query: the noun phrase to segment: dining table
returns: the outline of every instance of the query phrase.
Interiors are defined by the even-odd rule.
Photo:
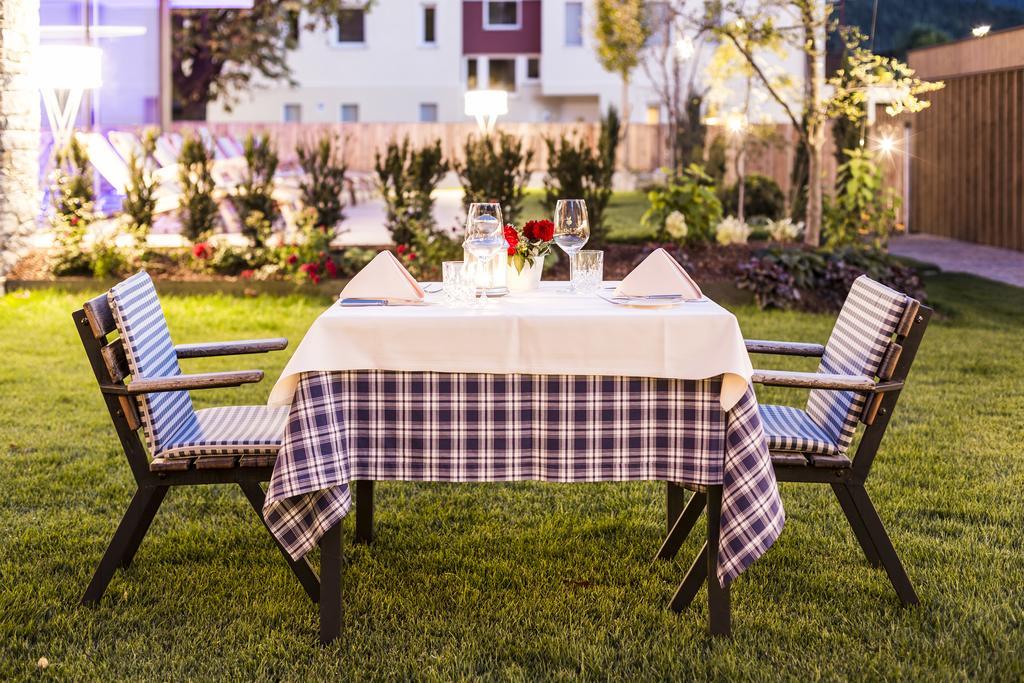
[[[737,318],[705,295],[693,300],[615,299],[611,282],[592,294],[571,293],[564,282],[543,282],[538,290],[488,300],[483,306],[454,302],[429,284],[424,300],[413,305],[345,306],[336,301],[313,322],[269,395],[269,405],[290,407],[284,438],[267,492],[264,514],[267,526],[294,560],[321,546],[321,640],[337,639],[342,624],[341,523],[356,502],[356,541],[373,540],[374,481],[476,482],[540,481],[561,482],[665,481],[671,518],[680,512],[683,487],[707,497],[708,541],[681,585],[706,582],[712,633],[730,632],[729,585],[770,548],[783,529],[785,517],[752,384],[752,368]]]

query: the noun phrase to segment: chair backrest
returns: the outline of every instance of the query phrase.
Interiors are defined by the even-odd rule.
[[[878,377],[893,338],[912,299],[862,275],[854,283],[842,308],[826,345],[819,367],[820,372]],[[863,413],[867,394],[849,391],[813,390],[808,398],[807,413],[837,444],[843,452],[849,447]]]
[[[153,282],[145,271],[141,271],[115,286],[108,293],[108,300],[123,346],[131,376],[136,379],[176,376],[181,374],[177,356]],[[197,421],[188,391],[143,394],[137,399],[143,430],[151,455],[160,451],[180,429]]]

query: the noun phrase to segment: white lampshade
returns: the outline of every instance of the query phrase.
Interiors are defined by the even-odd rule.
[[[38,87],[58,90],[65,89],[93,89],[102,86],[102,50],[98,47],[82,45],[41,45],[38,49],[36,59],[36,78]]]
[[[501,90],[470,90],[465,93],[465,112],[466,116],[483,117],[495,117],[508,114],[508,92]]]

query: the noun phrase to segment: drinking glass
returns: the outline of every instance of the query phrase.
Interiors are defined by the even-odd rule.
[[[478,269],[485,270],[489,267],[491,259],[507,247],[504,236],[501,206],[497,203],[472,203],[467,214],[466,231],[463,245],[466,250],[475,257]],[[486,302],[486,287],[483,287],[481,298]]]
[[[475,284],[463,261],[444,261],[442,265],[442,276],[443,292],[449,303],[469,303],[475,296]]]
[[[600,288],[603,281],[603,251],[595,250],[581,250],[576,255],[575,276],[574,285],[576,293],[585,294],[592,294]]]
[[[570,266],[570,291],[575,291],[576,254],[581,250],[588,240],[590,235],[589,222],[585,200],[580,199],[558,200],[556,204],[554,221],[555,225],[554,234],[554,242],[569,256]]]

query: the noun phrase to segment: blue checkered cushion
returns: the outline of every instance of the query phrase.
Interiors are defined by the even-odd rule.
[[[823,455],[839,455],[841,452],[839,447],[823,429],[802,409],[787,406],[771,405],[760,405],[760,415],[763,427],[768,440],[769,451],[781,451]]]
[[[143,270],[111,288],[108,298],[118,330],[123,341],[128,363],[133,379],[179,376],[181,371],[163,312],[150,276]],[[146,442],[151,454],[156,454],[172,443],[176,434],[196,427],[196,415],[188,391],[143,394],[138,400]]]
[[[175,436],[156,456],[161,457],[190,457],[216,455],[240,455],[245,454],[276,455],[281,445],[289,411],[289,407],[243,406],[200,409],[195,414],[197,419]]]
[[[854,283],[835,324],[819,366],[819,372],[870,376],[875,377],[908,301],[906,296],[862,275]],[[865,393],[845,391],[813,390],[809,396],[806,411],[810,417],[839,448],[844,453],[853,439],[866,398]]]

